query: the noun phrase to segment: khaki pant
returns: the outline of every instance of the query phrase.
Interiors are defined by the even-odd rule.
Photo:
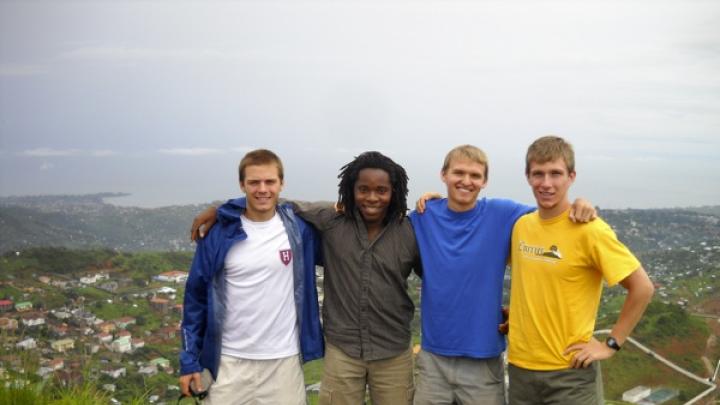
[[[203,401],[203,405],[266,405],[271,404],[294,405],[305,405],[307,401],[305,392],[304,377],[299,356],[268,360],[257,360],[241,359],[223,355],[220,361],[217,380],[211,387],[207,398]]]
[[[590,405],[603,403],[602,382],[598,363],[594,362],[587,368],[546,371],[527,370],[510,364],[508,368],[509,380],[509,400],[512,405]]]
[[[407,405],[412,404],[413,392],[413,362],[410,348],[400,355],[392,358],[372,361],[366,361],[349,357],[338,348],[330,344],[326,344],[326,352],[324,362],[324,370],[319,397],[319,405],[364,405],[366,386],[369,388],[372,405]]]
[[[452,357],[439,355],[424,351],[420,351],[417,359],[418,367],[418,382],[414,401],[414,405],[504,405],[504,372],[501,356],[485,359],[479,359],[464,357]]]

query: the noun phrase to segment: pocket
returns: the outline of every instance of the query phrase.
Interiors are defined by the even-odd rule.
[[[406,401],[407,405],[411,405],[413,404],[415,389],[416,388],[412,387],[408,389],[406,393]]]
[[[500,383],[504,381],[504,370],[501,356],[497,356],[499,357],[488,359],[485,361],[490,379],[492,381],[495,383]]]
[[[585,368],[571,369],[564,370],[564,371],[561,377],[570,384],[577,387],[586,387],[595,386],[596,380],[597,375],[596,370],[593,366],[594,362],[593,362],[590,367]]]
[[[415,359],[415,364],[419,373],[425,369],[425,365],[427,353],[422,350],[420,350],[417,355]]]
[[[584,371],[583,376],[583,383],[590,385],[595,384],[598,377],[598,364],[595,360],[591,365],[591,366],[580,370]]]
[[[332,403],[332,393],[330,390],[326,389],[321,386],[320,393],[319,391],[318,405],[331,405]]]
[[[232,383],[232,375],[233,377],[231,360],[225,356],[221,356],[218,368],[217,377],[213,382],[217,387]]]
[[[209,391],[211,387],[215,382],[209,369],[206,368],[202,370],[201,377],[201,383],[204,391],[207,392]]]

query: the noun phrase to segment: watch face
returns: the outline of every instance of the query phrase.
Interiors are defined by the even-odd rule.
[[[616,340],[612,337],[608,337],[606,341],[607,346],[617,351],[620,350],[621,347]]]

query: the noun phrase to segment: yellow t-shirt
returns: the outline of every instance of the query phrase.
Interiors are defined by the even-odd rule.
[[[593,332],[602,289],[603,277],[611,287],[640,267],[640,263],[630,251],[620,242],[608,224],[599,218],[587,224],[576,224],[570,221],[567,211],[559,216],[548,220],[541,219],[537,212],[525,215],[516,222],[512,234],[511,257],[512,277],[510,307],[508,361],[515,366],[532,370],[556,370],[569,368],[571,356],[564,356],[563,352],[571,344],[589,341]]]

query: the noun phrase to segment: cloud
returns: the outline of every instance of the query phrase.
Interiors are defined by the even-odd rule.
[[[102,157],[119,155],[117,151],[107,149],[93,150],[67,149],[41,148],[37,148],[35,149],[29,149],[18,153],[19,156],[32,157],[64,157],[79,156]]]
[[[343,147],[336,147],[332,149],[332,153],[335,154],[344,155],[357,154],[362,153],[362,150],[357,148]]]
[[[229,149],[230,151],[235,152],[246,153],[257,148],[249,146],[240,146],[236,147],[233,147]]]
[[[111,150],[103,149],[105,150],[93,150],[89,152],[91,156],[98,157],[114,156],[118,155],[118,152]]]
[[[47,157],[70,156],[76,156],[81,154],[81,151],[77,149],[64,149],[42,148],[38,148],[34,149],[30,149],[19,153],[19,155],[23,156],[36,157]]]
[[[209,155],[224,154],[226,151],[220,149],[210,148],[172,148],[170,149],[160,149],[159,153],[168,155],[191,156],[204,156]]]
[[[47,162],[43,162],[39,168],[41,170],[48,170],[53,168],[56,166],[52,163]]]
[[[0,64],[0,77],[12,77],[33,76],[45,74],[47,73],[47,69],[43,66],[39,65],[8,64]]]
[[[639,156],[632,158],[633,161],[644,162],[660,161],[664,159],[661,158],[656,156]]]
[[[586,159],[590,160],[603,161],[611,161],[616,160],[616,158],[611,156],[605,155],[585,155],[584,157],[583,155],[583,160]]]
[[[148,48],[117,46],[92,46],[78,48],[62,54],[64,58],[80,60],[101,60],[124,61],[171,60],[182,60],[184,61],[193,60],[237,59],[237,55],[231,52],[225,52],[214,49],[174,49]]]

